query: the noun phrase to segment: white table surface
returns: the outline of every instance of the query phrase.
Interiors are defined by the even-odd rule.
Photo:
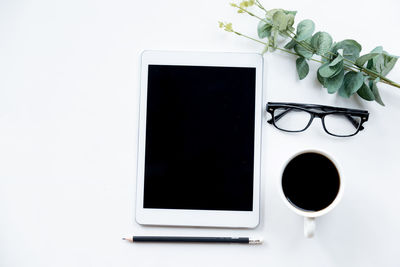
[[[134,222],[139,82],[139,52],[145,49],[206,51],[261,52],[260,45],[225,32],[217,27],[217,20],[232,21],[237,29],[255,36],[256,19],[235,13],[226,1],[180,1],[176,0],[131,1],[41,0],[33,1],[1,0],[0,7],[0,266],[220,266],[400,266],[400,193],[399,119],[400,113],[400,89],[382,85],[380,90],[387,107],[352,99],[347,101],[326,93],[317,82],[315,72],[317,65],[311,63],[311,74],[303,81],[298,80],[293,56],[279,53],[265,55],[266,67],[264,101],[286,101],[327,104],[368,109],[371,114],[363,132],[353,138],[342,139],[326,136],[318,120],[303,134],[284,134],[263,122],[261,224],[254,230],[159,227],[143,227]],[[304,148],[319,148],[333,155],[342,167],[346,185],[343,200],[332,212],[317,220],[317,233],[314,239],[303,238],[302,219],[287,208],[278,195],[276,185],[283,163],[289,156]],[[268,8],[282,7],[299,11],[296,22],[311,17],[317,24],[317,29],[331,33],[335,40],[353,38],[360,41],[366,53],[379,44],[393,54],[400,54],[398,28],[400,21],[398,1],[295,1],[283,0],[278,2],[263,1]],[[189,244],[132,244],[122,241],[121,237],[132,234],[243,236],[247,235],[265,238],[266,243],[261,246]],[[400,82],[400,67],[396,66],[388,77]]]

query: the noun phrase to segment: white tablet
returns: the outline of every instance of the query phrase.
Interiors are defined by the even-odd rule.
[[[213,227],[256,227],[259,222],[260,164],[262,102],[262,76],[263,60],[261,55],[246,53],[219,53],[144,51],[141,56],[141,83],[136,210],[136,220],[139,224],[152,225],[196,226]]]

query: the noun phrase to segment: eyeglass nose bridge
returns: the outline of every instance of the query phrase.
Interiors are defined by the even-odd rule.
[[[310,118],[309,122],[306,127],[305,127],[303,131],[309,128],[313,122],[315,118],[317,118],[321,119],[321,123],[322,123],[324,127],[324,121],[323,117],[324,118],[326,114],[324,113],[315,112],[313,111],[314,112],[309,112],[310,116]]]
[[[312,111],[314,112],[310,112],[313,119],[316,117],[322,119],[323,119],[323,117],[327,114],[324,112],[320,112]]]

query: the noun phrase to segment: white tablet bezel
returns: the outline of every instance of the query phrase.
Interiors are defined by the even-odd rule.
[[[257,226],[259,221],[260,181],[261,147],[261,125],[263,111],[262,102],[262,89],[263,59],[260,54],[248,53],[222,53],[200,52],[187,52],[145,51],[141,53],[140,107],[138,149],[136,215],[136,220],[139,224],[150,225],[196,226],[205,227],[253,228]],[[195,210],[171,209],[153,209],[143,208],[144,180],[145,148],[146,126],[147,96],[148,68],[150,64],[163,65],[217,66],[236,67],[252,67],[256,68],[255,120],[254,160],[253,201],[253,211],[248,211]]]

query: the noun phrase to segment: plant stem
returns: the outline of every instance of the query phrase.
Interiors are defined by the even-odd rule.
[[[267,12],[267,11],[258,0],[256,0],[257,6],[264,11]]]
[[[256,39],[241,33],[233,30],[232,32],[238,35],[249,39],[262,44],[269,47],[274,48],[281,51],[294,55],[301,57],[303,57],[302,56],[295,52],[289,51],[291,50],[284,49],[277,47],[275,47],[267,43]],[[321,61],[317,60],[313,58],[308,59],[319,63],[324,63]]]
[[[244,12],[245,12],[251,16],[258,18],[258,19],[267,23],[269,22],[264,19],[260,17],[245,9],[235,4],[232,4],[232,6],[238,8],[238,9],[243,11]]]
[[[308,44],[304,42],[297,41],[297,39],[289,34],[288,34],[285,32],[280,32],[284,34],[293,40],[302,47],[310,52],[314,53],[314,49],[312,47],[308,46]],[[258,19],[267,23],[270,23],[264,19],[261,18],[245,9],[241,8],[242,7],[235,5],[231,5],[247,13],[251,16],[258,18]],[[330,59],[322,55],[320,56],[326,59]],[[295,35],[295,33],[294,32],[289,30],[289,32]],[[262,8],[264,7],[259,7]]]
[[[344,58],[344,61],[346,61],[353,65],[361,71],[371,76],[375,76],[375,78],[379,77],[382,82],[398,88],[400,88],[400,84],[397,83],[383,76],[376,72],[365,68],[361,66],[356,65],[356,63],[355,62],[348,59]]]

